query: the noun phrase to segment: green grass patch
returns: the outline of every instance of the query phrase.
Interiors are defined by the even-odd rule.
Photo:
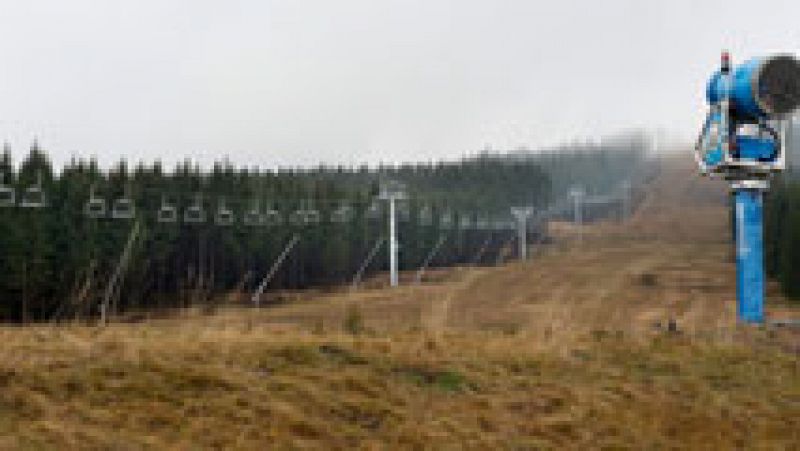
[[[435,388],[447,392],[462,392],[472,386],[464,375],[457,371],[451,369],[443,370],[435,370],[417,367],[398,368],[394,372],[420,386]]]
[[[318,352],[330,360],[339,363],[349,365],[364,365],[370,363],[367,359],[349,350],[333,344],[323,344],[318,347]]]

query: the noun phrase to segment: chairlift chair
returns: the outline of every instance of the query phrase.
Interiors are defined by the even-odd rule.
[[[292,225],[297,226],[301,226],[305,225],[305,209],[299,209],[292,212],[289,216],[289,221]]]
[[[235,220],[234,213],[230,210],[221,210],[216,212],[215,219],[215,224],[219,226],[230,226],[234,224]]]
[[[304,213],[304,224],[309,225],[317,224],[321,222],[321,215],[319,211],[315,209],[306,209]]]
[[[274,227],[279,226],[283,224],[283,218],[282,214],[278,211],[270,208],[265,212],[264,217],[264,223],[269,227]]]
[[[116,199],[113,205],[112,212],[112,219],[125,220],[129,220],[134,218],[135,214],[135,208],[133,200],[127,197],[121,197],[123,198]]]
[[[382,211],[380,203],[376,201],[373,201],[368,208],[365,214],[366,217],[371,220],[377,220],[381,218]]]
[[[445,229],[449,229],[453,227],[453,217],[451,213],[449,212],[445,212],[441,215],[439,224],[441,228]]]
[[[184,223],[204,223],[206,220],[205,213],[201,206],[195,205],[190,205],[184,212]]]
[[[173,205],[167,203],[166,199],[162,199],[162,203],[158,211],[157,216],[157,222],[162,223],[173,223],[177,222],[177,208]]]
[[[431,209],[428,207],[424,207],[420,210],[418,218],[419,225],[424,226],[431,226],[433,223],[433,215]]]
[[[352,218],[353,214],[352,208],[348,205],[342,205],[331,213],[331,219],[330,219],[332,223],[341,224],[349,222]]]
[[[265,224],[265,217],[258,209],[254,208],[249,210],[244,214],[243,219],[243,223],[247,226],[255,227],[257,226],[261,226]]]
[[[396,206],[397,218],[399,222],[409,222],[411,217],[410,208],[405,204],[403,203]]]
[[[20,204],[20,207],[27,208],[44,208],[46,205],[46,198],[45,193],[42,188],[41,173],[40,171],[37,175],[37,184],[28,187],[23,193]]]
[[[107,207],[106,200],[101,198],[95,197],[94,193],[92,193],[89,200],[87,202],[84,207],[84,212],[86,216],[92,218],[96,219],[106,217],[107,213]]]
[[[305,206],[309,203],[306,203],[297,210],[291,213],[289,220],[292,225],[297,226],[305,226],[319,223],[321,220],[321,214],[315,209],[309,208]]]
[[[184,217],[183,219],[184,223],[197,224],[206,222],[206,215],[202,205],[201,199],[199,193],[196,197],[195,202],[187,208],[184,212]]]
[[[229,226],[233,225],[235,221],[235,217],[233,211],[228,208],[225,203],[224,199],[222,199],[219,204],[217,211],[215,215],[215,224],[219,226]]]
[[[115,200],[112,207],[111,214],[112,219],[119,220],[129,220],[135,218],[136,211],[134,202],[130,195],[130,184],[125,189],[123,196]]]
[[[27,188],[24,192],[20,203],[20,207],[25,208],[44,208],[46,205],[46,199],[44,191],[40,187],[36,186],[32,186]]]
[[[15,190],[10,186],[4,184],[4,178],[0,174],[0,207],[13,207],[16,202],[16,195]]]

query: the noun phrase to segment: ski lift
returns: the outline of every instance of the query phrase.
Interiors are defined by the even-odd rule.
[[[306,225],[318,224],[321,222],[322,218],[320,213],[317,209],[306,207],[304,215],[304,221]],[[307,205],[311,204],[310,200]]]
[[[95,191],[95,187],[93,184],[90,189],[90,197],[84,207],[84,212],[87,217],[94,218],[96,219],[105,217],[107,214],[107,207],[106,200],[102,198],[97,197]]]
[[[111,218],[118,220],[129,220],[134,218],[135,214],[135,205],[130,195],[130,186],[126,186],[125,191],[122,197],[116,199],[113,203],[111,210]]]
[[[406,203],[400,203],[397,207],[397,218],[399,222],[409,222],[411,217],[410,209]]]
[[[502,231],[513,230],[517,227],[514,222],[509,220],[495,220],[493,224],[493,229],[496,231]]]
[[[382,211],[380,203],[376,201],[373,201],[368,208],[365,214],[366,217],[371,220],[377,220],[381,218]]]
[[[459,222],[459,228],[463,230],[466,230],[472,228],[473,224],[472,219],[469,214],[464,214],[466,215],[461,216]]]
[[[424,226],[431,226],[433,223],[433,214],[430,207],[426,206],[421,209],[419,213],[418,218],[419,225]]]
[[[128,220],[132,219],[135,215],[135,207],[133,202],[130,198],[125,197],[115,200],[112,210],[112,218],[120,220]]]
[[[282,214],[278,211],[274,209],[270,208],[265,212],[264,217],[264,221],[267,226],[272,227],[278,226],[283,224],[283,218]]]
[[[306,210],[305,215],[305,223],[308,224],[317,224],[321,222],[321,215],[318,210],[313,209],[309,209],[311,210]]]
[[[289,221],[292,225],[296,226],[300,226],[304,225],[304,220],[305,218],[304,214],[304,210],[300,209],[292,212],[289,216]]]
[[[261,226],[265,224],[265,217],[260,211],[259,203],[257,199],[253,199],[252,204],[250,209],[244,213],[242,221],[246,226],[254,227]]]
[[[162,202],[157,214],[157,222],[162,223],[173,223],[177,222],[177,211],[176,206],[168,204],[165,197],[162,197]]]
[[[112,209],[111,216],[113,219],[124,220],[129,220],[134,218],[135,214],[135,205],[129,193],[130,191],[129,185],[126,189],[126,193],[122,197],[115,200]]]
[[[20,203],[20,207],[27,208],[42,208],[46,207],[46,198],[45,193],[42,188],[41,175],[41,171],[37,175],[37,184],[29,187],[24,192]]]
[[[349,205],[343,204],[331,213],[331,222],[339,224],[350,222],[354,213],[352,209]]]
[[[444,229],[449,229],[453,227],[453,222],[454,222],[452,213],[446,211],[441,215],[440,220],[440,227]]]
[[[190,223],[194,224],[206,222],[206,215],[202,205],[201,194],[197,193],[194,203],[185,210],[183,219],[184,223]]]
[[[586,191],[583,186],[579,185],[573,185],[570,189],[567,196],[573,199],[579,198],[582,198],[586,196]]]
[[[233,225],[235,221],[235,217],[233,211],[229,209],[226,205],[224,197],[222,198],[219,203],[217,211],[215,215],[215,224],[219,226],[229,226]]]
[[[311,208],[301,206],[301,208],[292,212],[289,219],[292,224],[296,226],[304,226],[308,225],[317,224],[321,221],[321,216],[318,210]]]
[[[15,191],[12,187],[5,184],[4,181],[4,175],[0,173],[0,207],[11,207],[15,205],[16,201]]]

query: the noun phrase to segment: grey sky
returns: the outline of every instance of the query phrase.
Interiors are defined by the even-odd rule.
[[[236,164],[269,166],[324,162],[399,161],[450,158],[490,145],[494,148],[537,147],[642,127],[659,128],[687,140],[695,134],[704,110],[702,94],[706,78],[717,62],[720,49],[727,46],[737,58],[777,51],[800,51],[800,1],[584,1],[348,0],[218,1],[2,0],[0,7],[0,139],[11,142],[18,157],[36,135],[58,164],[74,155],[96,155],[104,165],[126,156],[133,161],[159,158],[168,163],[191,156],[204,163],[227,154]]]

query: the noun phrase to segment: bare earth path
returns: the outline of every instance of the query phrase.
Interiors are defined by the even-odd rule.
[[[356,303],[370,325],[378,329],[406,328],[417,325],[426,328],[564,330],[578,332],[601,328],[630,331],[643,331],[674,318],[680,328],[690,331],[713,331],[735,327],[735,276],[729,228],[725,182],[701,179],[689,165],[677,158],[666,163],[663,173],[648,187],[648,192],[632,219],[624,223],[608,222],[585,227],[583,244],[578,245],[576,231],[568,224],[551,224],[551,232],[560,244],[532,251],[537,255],[529,262],[517,262],[498,268],[470,268],[450,272],[443,283],[417,287],[326,295],[311,302],[277,308],[264,313],[263,320],[287,325],[340,322],[346,305]],[[775,287],[770,287],[768,313],[781,318],[791,314]]]

